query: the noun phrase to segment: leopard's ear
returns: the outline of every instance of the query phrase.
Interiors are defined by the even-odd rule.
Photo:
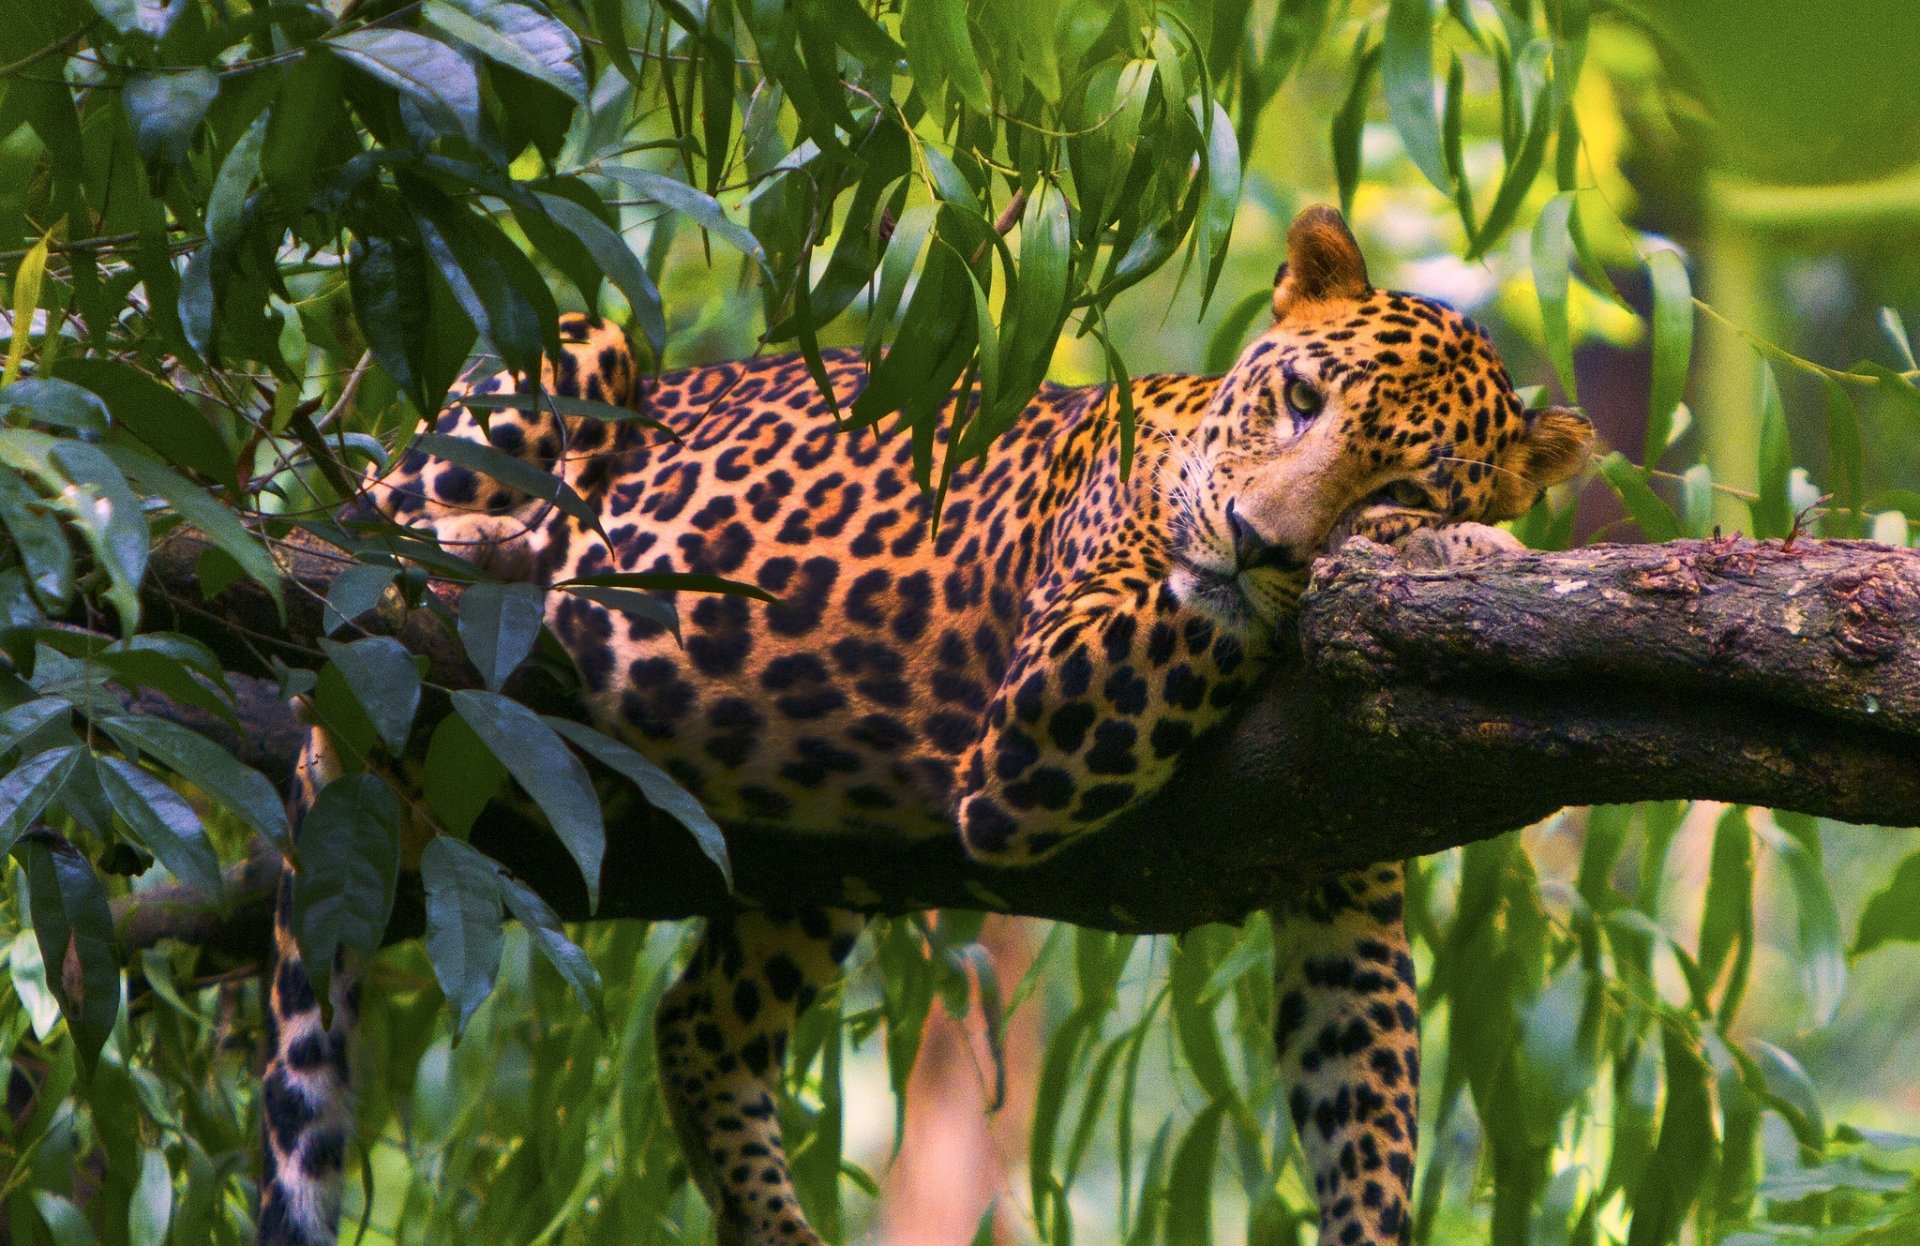
[[[1327,205],[1316,205],[1303,210],[1294,220],[1288,231],[1288,258],[1276,274],[1273,303],[1276,318],[1284,318],[1290,310],[1301,304],[1336,298],[1364,298],[1370,291],[1366,265],[1358,245],[1338,211]]]
[[[1546,488],[1577,475],[1588,460],[1595,434],[1591,422],[1576,409],[1561,407],[1546,407],[1526,411],[1526,433],[1510,446],[1500,462],[1489,521],[1516,518],[1530,510]]]

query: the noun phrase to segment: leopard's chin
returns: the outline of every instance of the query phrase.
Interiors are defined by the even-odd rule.
[[[1182,557],[1175,559],[1168,583],[1176,600],[1210,617],[1216,624],[1242,639],[1270,632],[1294,613],[1307,576],[1304,571],[1280,571],[1266,568],[1245,571]]]

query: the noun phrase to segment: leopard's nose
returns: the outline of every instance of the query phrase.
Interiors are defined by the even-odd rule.
[[[1264,567],[1287,569],[1300,566],[1302,562],[1285,543],[1270,541],[1259,533],[1254,526],[1238,513],[1234,501],[1230,499],[1227,503],[1225,513],[1233,543],[1237,566],[1240,571],[1248,571]]]

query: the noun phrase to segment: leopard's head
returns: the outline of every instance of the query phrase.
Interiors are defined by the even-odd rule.
[[[1288,258],[1275,277],[1272,326],[1249,345],[1221,384],[1195,435],[1164,463],[1163,491],[1171,500],[1174,593],[1232,626],[1270,625],[1295,607],[1313,557],[1356,532],[1386,541],[1425,526],[1515,518],[1532,507],[1545,488],[1577,473],[1588,455],[1593,427],[1570,408],[1525,408],[1483,330],[1454,310],[1426,298],[1372,288],[1359,247],[1337,211],[1321,205],[1302,212],[1288,231]]]

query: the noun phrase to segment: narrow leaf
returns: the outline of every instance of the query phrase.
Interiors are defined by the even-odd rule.
[[[548,725],[529,709],[497,693],[461,689],[452,694],[453,708],[536,803],[578,865],[587,888],[590,910],[598,907],[601,865],[605,850],[605,830],[598,798],[584,767]]]
[[[606,734],[584,724],[556,717],[547,717],[543,720],[592,758],[635,783],[650,804],[675,818],[693,834],[702,852],[716,865],[729,892],[732,887],[730,862],[723,832],[697,799],[651,760]]]

